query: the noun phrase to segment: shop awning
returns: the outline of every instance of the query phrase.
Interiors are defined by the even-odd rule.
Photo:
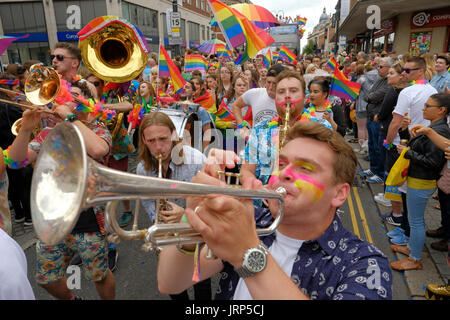
[[[438,8],[445,6],[442,0],[359,0],[351,10],[350,13],[344,21],[339,27],[339,34],[347,36],[348,40],[355,38],[357,34],[364,33],[367,29],[367,19],[372,15],[367,13],[367,8],[371,5],[377,5],[381,10],[381,20],[389,19],[403,13],[420,11],[421,10],[428,10]]]

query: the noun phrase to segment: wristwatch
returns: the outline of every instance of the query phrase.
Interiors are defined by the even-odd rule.
[[[265,269],[267,262],[268,249],[261,241],[260,244],[256,247],[248,249],[245,253],[243,258],[243,262],[241,267],[235,270],[240,277],[245,278],[253,276]]]

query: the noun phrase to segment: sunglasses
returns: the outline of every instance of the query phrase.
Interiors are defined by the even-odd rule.
[[[430,105],[426,103],[424,105],[425,110],[426,109],[436,107],[434,108],[439,108],[442,106],[438,106]]]
[[[402,68],[402,72],[407,72],[405,73],[410,74],[411,71],[419,70],[421,68],[416,68],[412,69],[408,68]]]
[[[50,58],[52,62],[54,58],[55,58],[55,56],[58,61],[62,61],[66,58],[73,59],[72,57],[66,57],[60,54],[54,55],[53,53],[51,56],[50,54]]]

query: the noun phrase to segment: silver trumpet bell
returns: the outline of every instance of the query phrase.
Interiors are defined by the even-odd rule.
[[[162,224],[154,224],[149,229],[138,230],[136,225],[130,232],[119,227],[116,217],[117,209],[119,200],[159,199],[184,198],[188,196],[198,196],[214,194],[222,194],[240,198],[263,199],[277,199],[279,203],[278,213],[273,223],[266,228],[257,230],[258,234],[269,234],[275,231],[283,218],[284,210],[284,204],[283,197],[285,190],[281,188],[275,192],[265,190],[257,191],[207,185],[150,177],[142,176],[111,169],[98,163],[87,156],[86,149],[83,138],[78,128],[70,123],[64,122],[56,126],[47,137],[41,149],[33,174],[31,194],[31,208],[34,227],[38,238],[48,245],[53,245],[61,242],[73,229],[83,209],[98,205],[107,202],[105,213],[106,224],[119,238],[127,240],[144,240],[143,250],[148,251],[168,245],[203,243],[202,236],[186,223]]]

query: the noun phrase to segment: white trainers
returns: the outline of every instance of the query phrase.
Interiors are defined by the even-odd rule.
[[[391,200],[385,198],[383,193],[382,193],[374,196],[374,200],[379,204],[388,207],[392,207]]]

